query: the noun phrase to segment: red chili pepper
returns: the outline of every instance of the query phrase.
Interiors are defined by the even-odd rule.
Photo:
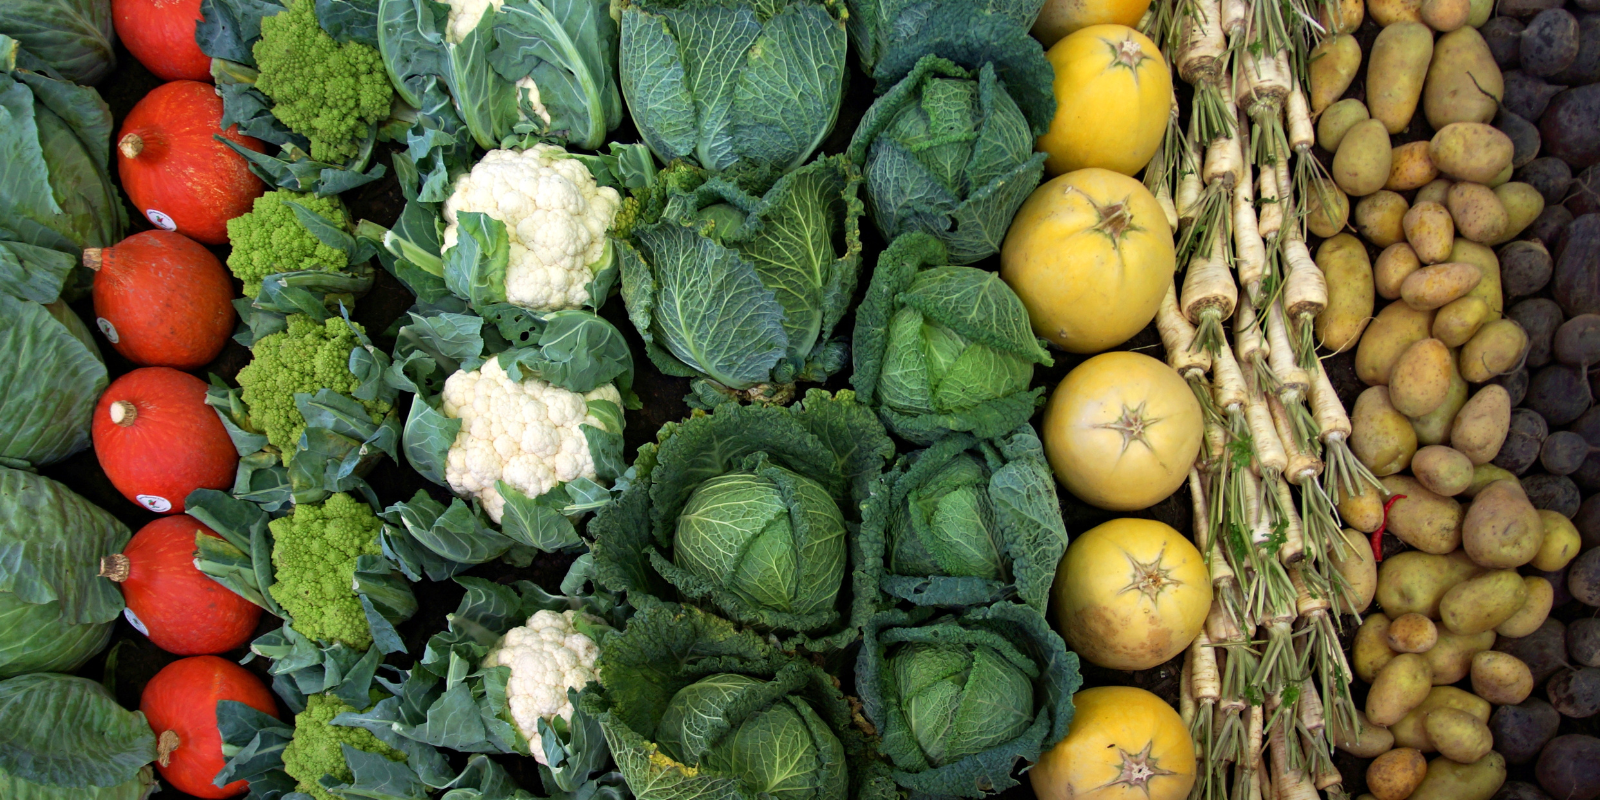
[[[1385,503],[1383,509],[1383,520],[1371,536],[1371,544],[1376,562],[1383,561],[1382,538],[1387,526],[1387,522],[1390,510],[1397,501],[1407,498],[1406,496],[1397,494],[1391,496]]]

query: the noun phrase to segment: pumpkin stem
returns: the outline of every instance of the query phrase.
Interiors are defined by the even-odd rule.
[[[102,268],[104,261],[104,254],[105,248],[87,248],[83,251],[82,260],[84,266],[94,271],[98,271]]]
[[[103,557],[100,562],[99,577],[104,577],[119,583],[126,581],[131,574],[131,559],[125,555],[119,553]]]
[[[162,732],[158,738],[157,746],[158,762],[163,767],[169,766],[171,754],[181,745],[180,738],[176,732],[171,730],[167,730]]]
[[[1130,68],[1137,67],[1146,57],[1139,42],[1130,37],[1124,39],[1115,46],[1115,58],[1118,65]]]
[[[1165,550],[1165,546],[1151,561],[1141,562],[1130,554],[1125,554],[1133,573],[1133,578],[1119,593],[1137,591],[1152,603],[1157,602],[1163,591],[1170,586],[1182,583],[1172,576],[1172,569],[1163,567]]]
[[[1120,242],[1124,235],[1132,226],[1132,214],[1125,199],[1124,201],[1102,206],[1096,209],[1101,216],[1096,228],[1106,234],[1115,242]]]
[[[144,148],[144,141],[137,133],[128,133],[119,140],[118,146],[118,150],[121,155],[127,158],[132,159],[137,158],[142,152]]]
[[[1153,741],[1148,741],[1139,753],[1130,753],[1118,747],[1122,762],[1118,777],[1107,783],[1106,787],[1119,785],[1142,791],[1148,798],[1151,794],[1149,786],[1153,778],[1174,775],[1173,771],[1164,769],[1159,765],[1158,761],[1151,753]]]
[[[136,419],[138,414],[136,406],[128,401],[117,401],[110,405],[109,414],[110,418],[113,423],[123,427],[131,426]]]
[[[1122,436],[1121,452],[1126,452],[1132,444],[1139,443],[1148,448],[1151,447],[1147,434],[1161,419],[1146,416],[1145,404],[1141,403],[1136,407],[1123,406],[1121,415],[1114,421],[1097,425],[1097,428],[1115,431]]]

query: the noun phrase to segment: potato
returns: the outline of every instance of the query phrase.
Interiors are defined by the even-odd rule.
[[[1487,755],[1493,747],[1493,735],[1486,724],[1471,714],[1457,709],[1445,707],[1431,710],[1424,721],[1424,725],[1430,739],[1442,755],[1459,763],[1471,763]]]
[[[1537,698],[1531,698],[1520,704],[1497,707],[1489,721],[1489,726],[1495,739],[1495,749],[1503,754],[1509,763],[1518,765],[1530,763],[1557,732],[1561,721],[1560,715],[1549,703]]]
[[[1367,14],[1380,26],[1390,26],[1401,21],[1420,22],[1420,10],[1423,0],[1367,0]]]
[[[1513,152],[1512,142],[1504,133],[1484,122],[1454,122],[1440,127],[1430,141],[1429,156],[1432,163],[1440,172],[1456,181],[1485,184],[1497,177],[1507,164],[1511,163]],[[1494,103],[1490,97],[1490,119],[1493,115]]]
[[[1401,242],[1386,247],[1379,255],[1374,267],[1374,284],[1378,295],[1391,300],[1399,298],[1401,285],[1407,276],[1422,266],[1420,260],[1411,246],[1407,243]]]
[[[1389,390],[1391,404],[1399,411],[1409,417],[1421,417],[1437,409],[1445,400],[1449,389],[1453,363],[1451,351],[1439,340],[1428,338],[1416,342],[1401,355],[1391,375]],[[1475,268],[1464,265],[1475,273]]]
[[[1519,485],[1511,481],[1497,481],[1487,487],[1475,497],[1465,516],[1461,535],[1463,548],[1475,564],[1491,569],[1513,569],[1527,563],[1537,553],[1543,537],[1543,522]]]
[[[1511,412],[1510,398],[1503,386],[1491,385],[1482,388],[1467,401],[1456,415],[1451,426],[1450,441],[1452,447],[1467,457],[1474,465],[1485,464],[1493,460],[1505,439],[1510,426]]]
[[[1375,724],[1387,725],[1398,721],[1408,712],[1424,700],[1432,686],[1432,673],[1427,661],[1420,654],[1401,653],[1395,656],[1380,670],[1370,686],[1365,708],[1368,718]]]
[[[1498,319],[1483,326],[1461,349],[1458,366],[1464,379],[1471,383],[1481,383],[1497,376],[1514,370],[1522,359],[1529,341],[1521,326],[1514,321],[1506,319]]]
[[[1317,236],[1325,238],[1333,236],[1342,231],[1347,222],[1350,210],[1348,197],[1332,180],[1314,179],[1309,185],[1304,200],[1306,207],[1306,225],[1308,230]]]
[[[1426,720],[1429,714],[1435,710],[1445,708],[1460,711],[1481,722],[1490,720],[1491,708],[1489,703],[1463,690],[1447,685],[1435,685],[1424,700],[1401,720],[1388,728],[1397,746],[1414,748],[1424,753],[1436,752],[1437,748],[1426,731]]]
[[[1393,148],[1391,171],[1384,188],[1392,191],[1403,192],[1419,189],[1435,180],[1439,174],[1428,156],[1429,142],[1422,140],[1402,144]]]
[[[1486,649],[1473,657],[1470,675],[1473,693],[1493,704],[1502,705],[1514,705],[1522,702],[1531,694],[1534,684],[1532,674],[1525,663],[1510,654]]]
[[[1367,108],[1359,99],[1351,98],[1335,102],[1326,109],[1318,120],[1316,134],[1317,144],[1330,153],[1336,153],[1344,137],[1353,126],[1370,118]]]
[[[1315,319],[1314,332],[1318,340],[1326,347],[1336,352],[1355,346],[1371,318],[1374,301],[1373,273],[1365,246],[1352,234],[1339,234],[1322,242],[1317,251],[1315,261],[1325,276],[1328,300],[1324,310]]]
[[[1474,476],[1472,485],[1462,494],[1463,497],[1474,498],[1484,489],[1496,481],[1507,480],[1518,483],[1518,476],[1494,464],[1480,464],[1474,466]]]
[[[1336,184],[1351,197],[1361,197],[1381,190],[1386,181],[1392,165],[1392,154],[1388,131],[1380,120],[1369,119],[1354,124],[1343,137],[1335,154],[1330,172]]]
[[[1600,667],[1600,618],[1590,617],[1576,620],[1568,627],[1567,644],[1569,653],[1576,664],[1587,666]]]
[[[1312,50],[1309,61],[1310,101],[1313,114],[1318,114],[1339,100],[1348,88],[1359,70],[1362,58],[1360,46],[1355,38],[1346,32],[1324,40]]]
[[[1353,33],[1360,27],[1365,17],[1365,0],[1335,0],[1319,5],[1318,12],[1318,19],[1325,29],[1333,33]]]
[[[1445,204],[1449,189],[1454,183],[1448,178],[1440,177],[1431,181],[1419,189],[1413,199],[1413,203],[1432,202]]]
[[[1420,613],[1410,612],[1392,620],[1386,635],[1386,644],[1396,653],[1426,653],[1437,641],[1438,630],[1433,621]]]
[[[1438,640],[1433,648],[1424,655],[1433,671],[1435,686],[1447,686],[1460,681],[1469,674],[1472,658],[1478,653],[1493,647],[1498,637],[1492,630],[1469,636],[1451,633],[1447,630],[1440,630]]]
[[[1390,381],[1392,371],[1403,353],[1415,342],[1428,338],[1433,319],[1433,312],[1415,310],[1403,302],[1391,303],[1380,310],[1368,327],[1357,348],[1355,366],[1357,377],[1370,386],[1386,386]]]
[[[1528,666],[1536,685],[1542,683],[1551,676],[1569,666],[1566,642],[1566,627],[1559,619],[1547,618],[1535,632],[1525,637],[1499,639],[1494,646],[1495,651],[1509,654]]]
[[[1403,236],[1418,260],[1423,264],[1436,264],[1448,258],[1454,239],[1454,222],[1448,209],[1442,204],[1431,202],[1420,202],[1408,210],[1402,219]],[[1474,278],[1473,285],[1478,281]]]
[[[1459,27],[1439,37],[1435,44],[1426,79],[1423,99],[1424,113],[1431,127],[1439,132],[1454,124],[1464,123],[1483,124],[1493,121],[1498,109],[1497,99],[1505,94],[1503,77],[1484,38],[1472,27]]]
[[[1419,613],[1432,619],[1438,619],[1440,601],[1449,589],[1482,571],[1462,554],[1439,555],[1416,551],[1406,551],[1386,558],[1379,566],[1376,599],[1387,614],[1397,616],[1412,612]]]
[[[1474,28],[1481,28],[1488,22],[1494,11],[1495,0],[1469,0],[1470,10],[1467,24]]]
[[[1420,20],[1433,30],[1443,33],[1457,30],[1467,23],[1472,9],[1470,0],[1423,0],[1420,10]]]
[[[1540,754],[1534,771],[1540,786],[1553,797],[1565,800],[1593,800],[1600,795],[1600,771],[1593,766],[1600,761],[1600,737],[1570,733],[1553,738]]]
[[[1326,723],[1329,738],[1335,747],[1359,758],[1372,758],[1390,750],[1394,743],[1394,738],[1386,728],[1372,724],[1361,710],[1355,709],[1357,730],[1353,732],[1344,730],[1340,722],[1341,714],[1329,714]]]
[[[1502,234],[1509,223],[1509,217],[1503,205],[1490,187],[1480,183],[1458,182],[1453,184],[1447,197],[1446,204],[1460,236],[1474,242],[1485,243],[1493,242]]]
[[[1503,167],[1501,171],[1493,178],[1485,184],[1492,189],[1497,188],[1510,180],[1514,173],[1514,163],[1510,163]]]
[[[1448,262],[1433,264],[1414,271],[1403,282],[1401,288],[1402,299],[1411,307],[1418,310],[1430,310],[1439,308],[1468,294],[1482,279],[1482,271],[1474,264]],[[1444,250],[1446,257],[1450,248],[1446,246]],[[1422,251],[1418,251],[1420,260]]]
[[[1411,800],[1490,800],[1505,781],[1506,771],[1504,757],[1492,751],[1487,755],[1472,764],[1463,765],[1446,758],[1436,758],[1429,763],[1428,772],[1422,783],[1411,795]]]
[[[1529,564],[1535,569],[1545,572],[1553,572],[1564,568],[1578,553],[1581,547],[1581,535],[1571,520],[1564,515],[1551,510],[1540,510],[1538,514],[1542,523],[1543,531],[1540,547]]]
[[[1492,570],[1462,582],[1447,591],[1440,603],[1441,622],[1446,629],[1459,635],[1472,635],[1492,630],[1515,614],[1527,600],[1527,589],[1521,577],[1513,569]]]
[[[1420,100],[1434,47],[1432,31],[1418,21],[1393,21],[1381,30],[1371,46],[1367,70],[1367,103],[1372,118],[1382,121],[1389,134],[1399,133],[1408,126]],[[1369,0],[1369,12],[1373,3],[1388,5],[1388,0]]]
[[[1415,477],[1426,489],[1442,497],[1452,497],[1461,493],[1471,484],[1473,465],[1467,457],[1453,448],[1437,445],[1430,445],[1419,449],[1412,459],[1411,468]]]
[[[1350,659],[1356,676],[1367,682],[1372,682],[1381,671],[1397,654],[1387,646],[1387,630],[1391,621],[1383,613],[1366,615],[1355,635],[1351,647]]]
[[[1508,222],[1501,235],[1488,244],[1499,245],[1510,241],[1520,234],[1543,212],[1545,205],[1544,197],[1536,189],[1527,183],[1517,182],[1507,182],[1495,188],[1494,192],[1507,214]]]
[[[1499,319],[1503,311],[1503,298],[1501,288],[1501,275],[1499,261],[1493,249],[1458,236],[1454,241],[1449,261],[1476,264],[1484,276],[1468,296],[1480,297],[1488,303],[1491,311],[1490,321]]]
[[[1430,333],[1451,348],[1458,348],[1471,339],[1491,315],[1488,304],[1482,298],[1468,295],[1454,300],[1437,310]]]
[[[1369,764],[1365,775],[1369,792],[1378,800],[1405,800],[1423,780],[1427,771],[1427,761],[1420,751],[1409,748],[1394,748],[1380,755]]]
[[[1553,585],[1546,579],[1539,576],[1526,576],[1522,578],[1526,589],[1526,599],[1517,612],[1495,627],[1496,635],[1514,638],[1519,638],[1535,632],[1547,617],[1552,607],[1554,596]]]
[[[1368,241],[1379,248],[1406,240],[1404,221],[1409,205],[1402,195],[1386,189],[1381,189],[1359,200],[1353,212],[1353,222],[1360,234]]]
[[[1445,400],[1438,408],[1426,415],[1412,419],[1412,426],[1418,438],[1419,445],[1448,444],[1451,428],[1456,417],[1467,400],[1469,387],[1456,370],[1452,359],[1451,383]]]
[[[1383,499],[1378,492],[1369,487],[1358,484],[1358,494],[1342,494],[1338,506],[1340,518],[1348,525],[1360,532],[1369,534],[1376,530],[1383,521]]]
[[[1516,475],[1522,475],[1537,461],[1543,444],[1549,433],[1547,421],[1541,415],[1529,408],[1515,408],[1512,413],[1507,436],[1492,463]]]
[[[1582,668],[1564,671],[1552,677],[1546,686],[1546,692],[1553,707],[1565,717],[1576,719],[1587,719],[1600,713],[1600,668]]]
[[[1409,420],[1390,404],[1387,387],[1375,386],[1366,390],[1358,397],[1352,417],[1352,433],[1349,440],[1350,449],[1367,468],[1379,477],[1391,475],[1405,469],[1416,449],[1416,435]]]

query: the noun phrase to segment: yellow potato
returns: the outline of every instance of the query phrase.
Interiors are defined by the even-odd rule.
[[[1477,121],[1458,121],[1441,126],[1430,141],[1429,155],[1432,163],[1439,171],[1457,181],[1485,184],[1494,179],[1512,160],[1514,148],[1510,138],[1491,125]],[[1493,99],[1488,98],[1491,118],[1495,107]],[[1470,31],[1470,35],[1477,36],[1476,31]]]
[[[1340,234],[1322,241],[1314,260],[1324,274],[1327,287],[1327,304],[1314,321],[1314,334],[1325,347],[1336,352],[1355,346],[1371,318],[1374,300],[1373,272],[1365,247],[1354,235]]]
[[[1432,686],[1432,673],[1427,661],[1419,654],[1403,653],[1395,656],[1380,670],[1370,686],[1365,708],[1368,718],[1375,724],[1387,725],[1399,721],[1408,712],[1426,698]]]
[[[1437,409],[1445,400],[1448,394],[1453,370],[1452,353],[1440,340],[1430,338],[1417,341],[1403,353],[1391,374],[1389,389],[1391,405],[1408,417],[1422,417]]]
[[[1480,183],[1457,182],[1453,184],[1447,197],[1446,204],[1460,236],[1474,242],[1489,243],[1497,240],[1509,225],[1509,215],[1492,188]]]
[[[1314,179],[1308,187],[1304,201],[1306,205],[1306,214],[1305,218],[1307,229],[1316,236],[1327,238],[1337,234],[1343,230],[1347,222],[1350,210],[1348,197],[1332,180]]]
[[[1472,764],[1463,765],[1446,758],[1437,758],[1430,762],[1427,775],[1422,783],[1412,794],[1410,800],[1490,800],[1505,782],[1506,770],[1504,757],[1497,752],[1492,752]]]
[[[1365,775],[1369,792],[1378,800],[1406,800],[1421,782],[1427,773],[1427,761],[1421,752],[1410,748],[1394,748],[1380,755],[1369,764]]]
[[[1383,499],[1379,493],[1369,486],[1358,484],[1357,494],[1342,494],[1337,508],[1344,523],[1360,532],[1369,534],[1376,530],[1383,521]]]
[[[1393,408],[1389,400],[1387,387],[1377,386],[1366,390],[1358,397],[1352,417],[1352,433],[1349,439],[1349,447],[1357,458],[1377,477],[1391,475],[1405,469],[1416,449],[1416,435],[1408,419]]]
[[[1353,670],[1360,679],[1369,683],[1374,680],[1379,673],[1397,654],[1387,646],[1387,630],[1391,622],[1383,613],[1368,614],[1363,620],[1353,639],[1350,656]]]
[[[1434,202],[1443,205],[1446,200],[1449,188],[1454,182],[1446,178],[1440,177],[1430,181],[1419,189],[1413,199],[1413,203]]]
[[[1490,718],[1492,709],[1490,704],[1470,693],[1449,685],[1438,685],[1436,681],[1425,700],[1389,729],[1396,745],[1413,748],[1425,753],[1436,752],[1437,748],[1428,735],[1426,729],[1426,717],[1436,709],[1447,708],[1463,712],[1473,719],[1486,724]]]
[[[1552,585],[1547,579],[1537,576],[1524,576],[1523,580],[1526,588],[1526,599],[1522,606],[1512,615],[1495,628],[1496,635],[1511,638],[1519,638],[1529,635],[1538,630],[1547,617],[1553,605],[1554,589]]]
[[[1432,336],[1452,348],[1457,348],[1465,344],[1488,320],[1491,314],[1488,304],[1483,298],[1469,295],[1453,301],[1437,310],[1431,330]]]
[[[1492,630],[1515,614],[1527,600],[1527,589],[1521,577],[1514,570],[1503,569],[1489,571],[1462,582],[1451,588],[1440,601],[1441,624],[1449,631],[1461,635],[1472,635]]]
[[[1497,188],[1509,181],[1514,174],[1514,165],[1509,163],[1486,184],[1491,188]]]
[[[1509,319],[1499,319],[1482,326],[1476,334],[1462,347],[1458,361],[1458,366],[1464,379],[1471,383],[1481,383],[1513,370],[1522,361],[1527,349],[1528,339],[1526,333],[1518,323]]]
[[[1453,244],[1449,261],[1476,264],[1482,272],[1482,278],[1477,286],[1467,295],[1481,298],[1489,305],[1490,313],[1489,322],[1500,319],[1503,309],[1503,301],[1499,263],[1494,250],[1482,244],[1457,236]]]
[[[1308,66],[1310,93],[1309,99],[1313,114],[1318,114],[1340,99],[1349,87],[1360,67],[1362,54],[1359,44],[1355,38],[1346,32],[1325,39],[1312,50]]]
[[[1550,572],[1562,569],[1576,556],[1581,548],[1581,536],[1570,519],[1557,511],[1541,509],[1539,513],[1543,530],[1540,548],[1529,563],[1533,568],[1541,571]]]
[[[1330,556],[1334,567],[1343,577],[1348,586],[1349,604],[1342,599],[1337,602],[1341,613],[1361,614],[1370,606],[1376,590],[1377,578],[1377,566],[1372,548],[1368,539],[1359,532],[1350,528],[1346,528],[1341,531],[1344,541],[1342,552],[1331,552]]]
[[[1413,309],[1403,302],[1394,302],[1379,311],[1358,345],[1355,361],[1356,376],[1369,385],[1387,385],[1395,365],[1403,353],[1415,342],[1428,338],[1433,319],[1433,312]]]
[[[1470,0],[1423,0],[1420,10],[1420,20],[1434,31],[1445,33],[1459,29],[1466,24],[1471,12]]]
[[[1533,688],[1533,679],[1528,665],[1511,654],[1495,651],[1483,651],[1474,656],[1471,669],[1471,682],[1474,694],[1496,705],[1515,705],[1527,699]]]
[[[1421,263],[1415,252],[1408,243],[1400,242],[1387,247],[1380,253],[1374,266],[1374,278],[1375,288],[1379,296],[1392,300],[1400,298],[1400,288],[1405,278],[1420,267]]]
[[[1471,484],[1473,473],[1473,464],[1466,456],[1453,448],[1437,445],[1430,445],[1419,449],[1412,459],[1411,468],[1416,479],[1428,490],[1442,497],[1452,497],[1461,493]]]
[[[1467,25],[1476,28],[1481,28],[1493,14],[1496,0],[1470,0],[1471,9]]]
[[[1496,640],[1496,632],[1488,631],[1473,635],[1461,635],[1452,633],[1447,630],[1440,630],[1437,642],[1425,655],[1433,672],[1435,686],[1447,686],[1458,682],[1468,675],[1473,657],[1478,653],[1493,647]],[[1487,711],[1484,716],[1487,720]]]
[[[1398,653],[1424,653],[1433,647],[1437,640],[1438,630],[1432,620],[1419,613],[1411,612],[1392,620],[1386,635],[1386,642],[1391,649]]]
[[[1420,100],[1433,52],[1433,32],[1418,21],[1412,19],[1407,21],[1390,21],[1379,33],[1371,46],[1367,71],[1367,102],[1371,117],[1382,121],[1390,134],[1400,133],[1408,126]],[[1392,0],[1369,0],[1369,12],[1374,1],[1389,4]],[[1421,5],[1400,0],[1414,7]]]
[[[1447,590],[1482,571],[1463,555],[1437,555],[1414,550],[1403,552],[1387,558],[1379,565],[1376,599],[1387,614],[1399,615],[1414,612],[1436,620],[1439,618],[1439,605]]]
[[[1365,0],[1335,0],[1332,2],[1319,4],[1318,19],[1324,28],[1333,33],[1353,33],[1359,28],[1365,16]]]
[[[1433,130],[1441,131],[1456,122],[1489,123],[1494,119],[1497,109],[1497,99],[1505,94],[1503,77],[1486,42],[1476,29],[1458,24],[1435,42],[1424,91],[1423,103],[1425,116]],[[1467,10],[1464,0],[1445,0],[1461,3],[1459,22],[1464,23]]]
[[[1330,153],[1336,153],[1344,137],[1353,126],[1370,118],[1367,108],[1359,99],[1349,98],[1332,103],[1318,118],[1316,132],[1317,144]]]
[[[1409,275],[1402,284],[1401,291],[1402,299],[1414,309],[1423,310],[1437,309],[1468,294],[1482,280],[1482,273],[1474,264],[1447,262],[1424,267]]]
[[[1543,195],[1531,185],[1521,182],[1506,182],[1495,187],[1494,192],[1507,214],[1508,222],[1502,234],[1489,244],[1498,245],[1512,240],[1530,225],[1543,212],[1545,204]]]
[[[1360,709],[1355,709],[1357,730],[1353,732],[1344,730],[1340,714],[1329,714],[1326,722],[1329,739],[1337,748],[1360,758],[1372,758],[1390,750],[1394,744],[1394,738],[1386,728],[1372,724]]]
[[[1436,264],[1448,259],[1455,233],[1454,222],[1448,209],[1442,204],[1431,202],[1422,202],[1409,208],[1402,220],[1403,235],[1419,261],[1425,264]]]
[[[1392,533],[1406,543],[1426,553],[1442,555],[1452,552],[1459,546],[1463,510],[1460,503],[1452,498],[1438,495],[1428,490],[1412,476],[1390,475],[1380,479],[1393,502],[1389,510],[1387,532]],[[1394,495],[1403,495],[1405,499],[1393,500]],[[1398,612],[1385,603],[1384,607],[1392,612]]]
[[[1445,400],[1438,408],[1426,415],[1411,420],[1420,445],[1435,445],[1448,443],[1451,429],[1456,418],[1468,399],[1469,387],[1461,377],[1452,360],[1452,369],[1450,377],[1450,384]]]
[[[1543,536],[1543,522],[1520,486],[1512,481],[1497,481],[1484,488],[1473,500],[1463,521],[1461,535],[1463,549],[1474,563],[1489,569],[1513,569],[1527,563],[1538,552]]]
[[[1423,0],[1367,0],[1367,12],[1379,26],[1389,26],[1401,21],[1421,22],[1420,10]]]
[[[1354,124],[1343,137],[1335,154],[1330,172],[1336,184],[1350,196],[1361,197],[1381,190],[1388,177],[1392,164],[1392,153],[1388,132],[1380,120],[1370,119]]]
[[[1443,756],[1459,763],[1471,763],[1487,755],[1493,748],[1493,735],[1487,725],[1467,712],[1446,707],[1430,710],[1424,723],[1429,737]]]
[[[1353,220],[1358,231],[1375,246],[1384,247],[1407,239],[1404,222],[1409,207],[1404,197],[1395,192],[1383,188],[1359,200],[1354,211]]]
[[[1399,192],[1415,190],[1427,185],[1438,177],[1438,171],[1432,164],[1428,155],[1429,143],[1425,141],[1413,141],[1393,148],[1391,172],[1384,188]]]
[[[1497,455],[1509,429],[1511,415],[1509,395],[1502,386],[1492,385],[1483,388],[1463,405],[1452,424],[1450,433],[1451,446],[1467,457],[1474,465],[1488,463]]]
[[[1520,487],[1520,482],[1517,476],[1504,469],[1492,464],[1479,464],[1474,467],[1473,482],[1461,496],[1468,498],[1474,498],[1485,488],[1497,481],[1506,480],[1516,484]]]

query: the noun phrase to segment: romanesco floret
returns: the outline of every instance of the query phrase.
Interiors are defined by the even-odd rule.
[[[315,0],[291,0],[286,11],[261,19],[261,38],[252,49],[260,71],[256,86],[275,103],[271,113],[291,129],[310,140],[312,159],[330,163],[343,163],[356,156],[370,127],[388,115],[394,95],[379,51],[354,41],[339,43],[321,29],[315,15]]]
[[[292,619],[293,629],[310,639],[340,643],[364,651],[373,640],[362,606],[352,589],[357,560],[360,555],[381,555],[378,539],[381,523],[368,505],[342,493],[334,493],[322,504],[298,504],[291,515],[273,520],[268,524],[274,538],[272,557],[276,581],[268,590]]]
[[[290,315],[287,320],[287,330],[261,337],[252,349],[253,361],[238,373],[242,399],[250,411],[250,422],[289,460],[305,427],[305,420],[295,403],[294,393],[315,394],[319,389],[326,388],[350,396],[360,383],[348,367],[351,350],[360,345],[356,335],[361,326],[335,315],[320,323],[302,315]],[[390,409],[390,403],[381,400],[363,401],[373,423],[380,422]]]
[[[346,783],[353,781],[353,774],[344,757],[342,745],[347,744],[356,749],[384,756],[392,761],[406,761],[405,754],[386,745],[366,729],[333,725],[331,721],[340,714],[358,710],[331,695],[317,694],[306,697],[306,709],[295,716],[294,736],[281,753],[285,772],[298,782],[296,789],[320,800],[337,800],[318,783],[322,776],[327,775]]]
[[[336,196],[323,197],[284,190],[267,191],[255,200],[251,211],[226,222],[232,250],[227,262],[230,271],[243,282],[246,297],[256,297],[266,276],[284,272],[310,270],[333,272],[343,270],[350,262],[344,251],[324,244],[301,224],[292,208],[284,201],[293,200],[341,227],[346,227],[346,212]]]

